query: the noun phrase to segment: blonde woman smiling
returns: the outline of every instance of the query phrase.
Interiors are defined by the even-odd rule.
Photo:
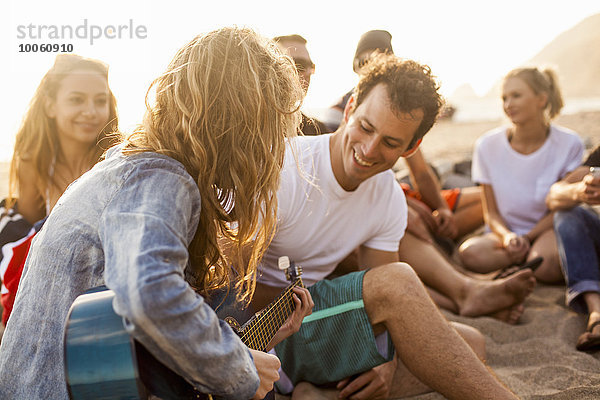
[[[487,133],[477,141],[473,158],[473,179],[483,186],[484,215],[488,232],[480,236],[469,239],[460,246],[459,253],[465,266],[474,272],[489,273],[515,264],[520,265],[541,256],[544,260],[534,274],[540,282],[553,283],[562,281],[556,242],[552,226],[552,216],[546,207],[545,198],[551,185],[579,166],[582,158],[583,143],[576,133],[550,122],[560,112],[563,102],[555,72],[548,69],[541,71],[536,68],[520,68],[512,71],[505,77],[502,89],[503,109],[511,122],[510,126],[499,128]]]

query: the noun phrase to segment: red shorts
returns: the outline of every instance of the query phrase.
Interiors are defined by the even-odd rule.
[[[441,191],[442,198],[446,201],[450,209],[450,210],[454,212],[461,192],[461,188],[455,188],[442,190]],[[423,202],[421,194],[417,191],[413,190],[408,184],[404,183],[400,183],[401,186],[406,196],[414,198]]]

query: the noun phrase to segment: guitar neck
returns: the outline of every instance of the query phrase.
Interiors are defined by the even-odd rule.
[[[242,341],[251,349],[264,351],[275,334],[292,313],[294,309],[293,295],[293,288],[298,286],[303,287],[302,279],[298,277],[272,302],[260,312],[256,314],[241,327],[239,334]]]

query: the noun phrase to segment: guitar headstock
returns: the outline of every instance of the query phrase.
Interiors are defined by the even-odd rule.
[[[278,260],[278,266],[280,270],[284,270],[288,281],[293,282],[301,276],[302,272],[302,267],[296,264],[292,261],[290,261],[288,256],[281,256]]]

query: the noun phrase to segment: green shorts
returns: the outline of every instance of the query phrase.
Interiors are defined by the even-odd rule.
[[[281,361],[283,370],[295,386],[299,381],[306,381],[315,384],[324,384],[337,381],[368,370],[393,359],[393,346],[388,338],[386,358],[379,352],[371,325],[365,310],[362,295],[362,288],[365,271],[348,274],[332,280],[320,281],[308,288],[315,304],[312,314],[305,318],[298,332],[275,347],[277,355]]]

